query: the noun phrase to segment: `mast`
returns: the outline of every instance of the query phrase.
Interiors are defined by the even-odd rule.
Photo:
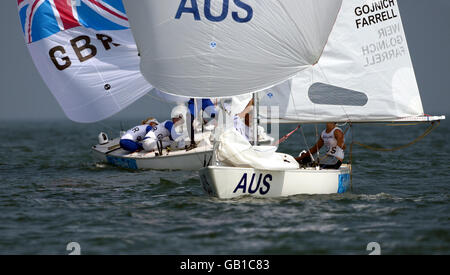
[[[195,118],[197,107],[197,102],[196,98],[192,98],[193,102],[193,106],[194,110],[192,114],[191,113],[190,128],[190,141],[191,139],[190,147],[193,148],[195,147],[195,135],[194,122],[196,118]]]
[[[253,93],[253,121],[252,125],[253,129],[253,145],[257,146],[259,145],[258,140],[258,134],[259,116],[259,103],[257,93]]]

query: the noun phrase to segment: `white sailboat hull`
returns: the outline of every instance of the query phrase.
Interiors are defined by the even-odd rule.
[[[207,165],[211,159],[213,150],[213,146],[201,146],[188,151],[186,150],[169,151],[164,148],[162,155],[158,155],[154,152],[140,152],[130,153],[120,148],[119,143],[120,138],[117,138],[104,145],[96,145],[92,147],[93,157],[101,162],[106,162],[112,165],[124,168],[138,170],[145,170],[149,169],[156,170],[197,170]]]
[[[108,163],[112,165],[124,168],[138,170],[179,170],[194,171],[209,165],[212,157],[213,149],[213,145],[206,145],[203,143],[197,147],[188,151],[186,150],[169,151],[163,148],[162,155],[158,155],[154,152],[147,152],[143,151],[139,152],[131,153],[120,148],[120,139],[116,138],[103,145],[98,144],[92,147],[93,156],[97,161]],[[260,143],[265,144],[269,143],[273,140],[264,140]]]
[[[233,198],[246,195],[260,197],[282,197],[301,194],[329,194],[344,193],[349,189],[350,183],[350,169],[349,165],[343,165],[339,170],[329,170],[325,169],[317,170],[314,168],[282,170],[259,170],[251,168],[247,168],[216,166],[208,166],[200,170],[200,177],[203,188],[207,194],[223,199]]]

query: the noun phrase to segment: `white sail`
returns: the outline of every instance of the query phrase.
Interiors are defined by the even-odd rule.
[[[35,65],[44,81],[68,117],[73,121],[86,123],[102,120],[116,113],[129,105],[150,91],[152,87],[144,78],[140,72],[138,52],[130,30],[124,7],[121,0],[18,0],[19,17],[22,24],[22,28],[28,48]]]
[[[280,117],[287,121],[300,122],[349,121],[357,122],[380,121],[391,121],[420,116],[424,114],[421,100],[399,11],[397,0],[344,0],[342,7],[328,42],[318,63],[299,73],[288,81],[261,93],[262,98],[261,105],[279,106]]]
[[[322,52],[330,33],[341,5],[341,0],[220,0],[125,0],[124,3],[130,19],[130,24],[141,55],[141,72],[150,83],[162,91],[179,95],[202,97],[225,97],[262,90],[284,81],[317,62]]]

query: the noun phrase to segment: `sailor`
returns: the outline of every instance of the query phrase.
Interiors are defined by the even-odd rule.
[[[298,157],[295,159],[302,165],[306,165],[312,162],[311,154],[315,154],[317,152],[325,145],[326,153],[324,157],[320,159],[320,167],[323,169],[339,169],[343,161],[344,157],[345,144],[344,133],[340,128],[336,127],[336,122],[326,123],[326,129],[322,131],[321,135],[319,139],[315,145],[308,150],[308,152],[304,152]]]
[[[141,142],[144,139],[145,135],[158,125],[158,121],[155,118],[151,117],[142,121],[142,124],[134,127],[130,129],[121,137],[120,142],[120,146],[125,150],[130,152],[134,152],[143,149]]]
[[[171,116],[171,120],[167,120],[152,128],[152,130],[147,133],[143,139],[142,146],[144,150],[149,152],[154,151],[158,149],[158,141],[162,147],[162,148],[166,148],[170,146],[175,149],[181,149],[185,148],[185,139],[186,135],[181,131],[185,120],[187,109],[184,105],[180,105],[175,107],[172,111]]]
[[[209,99],[201,99],[201,110],[205,112],[209,117],[213,119],[216,117],[217,113],[214,103]],[[191,98],[188,102],[188,108],[191,115],[192,115],[195,119],[200,111],[200,106],[197,106],[197,108],[195,108],[195,103],[194,98]]]
[[[250,139],[250,114],[248,114],[252,111],[253,107],[253,99],[251,99],[242,112],[233,115],[233,125],[234,129],[244,137],[248,142]],[[224,103],[223,105],[225,112],[231,115],[231,105],[228,103]]]
[[[195,98],[191,98],[188,102],[188,107],[190,119],[189,117],[187,121],[190,121],[190,125],[188,129],[189,134],[191,142],[190,147],[191,148],[197,147],[194,138],[195,128],[196,130],[200,123],[203,131],[204,124],[209,124],[205,127],[212,127],[211,131],[215,127],[214,125],[215,119],[217,115],[217,111],[214,104],[211,100],[207,98],[205,99],[201,99],[201,107],[199,103],[196,107]],[[202,120],[199,121],[196,119],[200,112],[203,111],[201,116]],[[210,124],[209,122],[214,122]]]

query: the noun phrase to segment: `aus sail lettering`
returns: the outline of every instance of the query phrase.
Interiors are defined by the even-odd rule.
[[[250,21],[253,17],[253,8],[242,0],[215,0],[215,2],[222,2],[222,7],[220,13],[214,12],[211,6],[212,0],[204,0],[204,7],[203,14],[206,19],[212,22],[221,22],[226,19],[231,9],[231,15],[234,21],[241,23],[246,23]],[[197,1],[203,1],[201,0],[181,0],[177,11],[174,19],[181,19],[182,16],[187,16],[187,14],[191,14],[196,21],[201,21],[202,19]],[[230,2],[234,3],[230,7]]]
[[[271,174],[259,174],[258,179],[255,178],[257,178],[256,173],[252,173],[250,181],[248,182],[248,177],[249,177],[246,172],[244,174],[237,185],[233,192],[234,193],[239,192],[237,191],[241,190],[243,194],[254,194],[258,192],[262,195],[266,195],[269,191],[271,186],[270,183],[272,179],[273,178]]]

